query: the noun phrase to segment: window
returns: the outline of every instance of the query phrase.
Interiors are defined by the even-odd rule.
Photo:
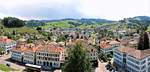
[[[146,70],[142,71],[145,72],[146,72]]]
[[[148,58],[148,61],[150,61],[150,58]]]
[[[141,69],[143,69],[147,66],[144,65],[144,67],[143,65]]]
[[[135,64],[132,63],[128,61],[127,64],[137,69],[140,69],[140,67]]]
[[[133,62],[137,64],[139,64],[139,61],[132,59],[134,58],[128,57],[127,60]]]
[[[145,60],[140,63],[143,64],[146,62],[146,61]]]
[[[116,59],[121,59],[121,57],[115,54],[114,53],[114,57],[118,58]]]

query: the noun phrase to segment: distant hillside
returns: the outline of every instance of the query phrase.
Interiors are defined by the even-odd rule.
[[[146,20],[146,21],[150,21],[150,17],[148,16],[137,16],[133,18],[133,19],[141,21]]]
[[[29,27],[36,27],[41,26],[45,26],[45,22],[37,20],[30,20],[26,22],[26,26]]]
[[[134,25],[132,24],[136,25],[134,24],[138,25],[142,25],[146,26],[150,25],[150,17],[146,16],[135,16],[137,17],[129,18],[125,18],[124,20],[120,20],[119,22],[128,24],[129,25]]]
[[[34,34],[32,33],[37,33],[39,32],[35,29],[24,26],[25,27],[20,27],[10,28],[6,28],[6,27],[2,25],[1,20],[0,21],[0,29],[1,27],[0,32],[9,33],[10,32],[11,34],[14,30],[15,31],[19,33],[27,33]],[[2,34],[1,33],[1,35],[2,35]]]
[[[44,28],[56,27],[69,28],[75,27],[82,28],[94,28],[98,26],[104,25],[108,25],[113,23],[114,22],[118,22],[116,21],[115,21],[104,19],[91,19],[85,18],[79,19],[65,18],[67,19],[52,20],[32,20],[28,22],[27,21],[27,26],[30,27],[36,27],[40,26]],[[150,23],[150,17],[146,16],[135,16],[137,17],[130,18],[126,18],[122,20],[118,21],[121,23],[118,24],[128,24],[127,28],[128,27],[137,27],[141,25],[143,25],[148,26]]]
[[[42,20],[40,20],[46,24],[43,26],[42,25],[43,28],[56,27],[69,28],[73,27],[77,27],[81,28],[79,27],[83,28],[86,27],[84,28],[89,27],[87,28],[92,27],[94,27],[98,25],[100,25],[104,23],[110,23],[114,21],[103,19],[85,19],[87,18],[79,19],[75,19],[67,18],[67,19],[53,20],[47,20],[49,21]]]

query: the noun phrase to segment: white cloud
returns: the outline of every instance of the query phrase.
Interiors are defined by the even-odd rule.
[[[131,17],[135,16],[146,15],[150,16],[150,1],[148,0],[0,0],[0,15],[1,17],[8,16],[14,16],[26,19],[35,19],[33,18],[40,19],[53,19],[69,17],[79,18],[83,17],[94,18],[105,18],[115,20],[121,19],[125,17]]]
[[[81,0],[80,7],[81,5],[81,7],[80,11],[83,12],[84,15],[88,17],[96,17],[100,18],[99,17],[111,19],[120,19],[126,17],[131,17],[141,15],[149,15],[150,17],[150,5],[149,7],[150,3],[149,0]]]

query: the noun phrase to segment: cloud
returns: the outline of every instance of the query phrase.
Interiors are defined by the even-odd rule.
[[[0,18],[7,16],[13,16],[18,17],[22,19],[54,19],[71,18],[81,18],[85,17],[90,18],[105,18],[113,20],[117,20],[121,19],[125,17],[130,17],[142,15],[146,15],[150,16],[150,1],[148,0],[0,0]]]
[[[78,17],[82,16],[78,10],[76,9],[78,9],[76,5],[77,5],[78,1],[62,0],[35,0],[26,1],[20,0],[9,0],[3,1],[5,0],[0,0],[0,9],[1,17],[8,16],[14,16],[26,19],[53,19],[70,18],[80,18]]]
[[[113,19],[117,19],[115,20],[121,19],[126,17],[130,17],[142,15],[146,15],[150,16],[150,10],[147,9],[150,9],[150,5],[149,7],[150,3],[149,0],[81,0],[81,6],[80,11],[84,13],[82,14],[85,14],[85,16],[90,17],[104,18]]]

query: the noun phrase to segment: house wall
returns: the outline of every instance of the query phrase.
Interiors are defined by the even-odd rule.
[[[22,52],[18,51],[12,51],[11,54],[11,59],[17,61],[22,62],[23,54]]]
[[[25,63],[34,64],[35,62],[35,53],[33,52],[24,52],[23,59],[24,64]]]

